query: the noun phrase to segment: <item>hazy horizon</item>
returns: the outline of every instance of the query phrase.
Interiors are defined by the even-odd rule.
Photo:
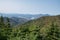
[[[53,15],[56,14],[54,15],[60,14],[60,0],[0,0],[0,13],[3,13],[10,14],[8,13],[13,14],[17,13],[20,14],[49,14]]]

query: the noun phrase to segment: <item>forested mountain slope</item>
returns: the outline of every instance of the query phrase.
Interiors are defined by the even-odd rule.
[[[18,27],[10,28],[8,24],[7,26],[9,27],[2,26],[4,27],[0,27],[1,28],[0,31],[0,39],[2,40],[60,40],[60,15],[56,16],[47,16],[43,17],[33,20],[27,22],[27,23],[20,25],[16,26]],[[0,25],[2,25],[1,23]],[[4,38],[5,39],[3,39],[3,38]]]
[[[18,25],[20,26],[17,28],[15,28],[17,35],[16,33],[16,37],[18,40],[20,39],[23,40],[60,40],[60,15],[58,16],[48,16],[39,18],[35,20],[32,20],[22,25]],[[13,30],[14,30],[14,29],[13,28]],[[19,38],[17,38],[17,37],[18,37]]]

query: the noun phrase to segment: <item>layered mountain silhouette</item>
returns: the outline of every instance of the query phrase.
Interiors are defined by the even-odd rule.
[[[10,24],[11,26],[15,26],[19,24],[22,24],[30,20],[23,18],[14,17],[10,17],[12,18],[9,18]],[[6,21],[7,17],[4,17],[4,21],[6,24],[7,21],[7,19]]]
[[[35,15],[29,14],[10,14],[0,13],[0,16],[3,16],[4,18],[5,23],[6,21],[6,19],[8,16],[11,26],[16,26],[20,24],[24,24],[24,23],[29,21],[35,19],[45,16],[51,16],[47,14],[39,14]]]
[[[24,18],[29,20],[38,18],[44,16],[51,16],[48,14],[34,14],[36,15],[32,14],[16,14],[18,13],[14,14],[16,13],[12,14],[13,13],[10,14],[0,13],[1,16],[2,14],[2,16],[11,18],[12,17]]]

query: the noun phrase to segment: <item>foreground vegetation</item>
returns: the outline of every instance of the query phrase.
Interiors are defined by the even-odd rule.
[[[20,25],[19,25],[16,27],[12,28],[10,25],[10,23],[9,18],[5,19],[8,21],[6,22],[4,22],[4,20],[2,16],[0,18],[0,40],[60,40],[60,16],[48,16],[39,18],[35,20],[32,20],[24,24]]]

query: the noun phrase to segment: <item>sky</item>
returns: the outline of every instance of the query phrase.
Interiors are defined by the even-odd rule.
[[[7,14],[12,13],[27,14],[60,14],[60,0],[0,0],[0,13],[9,13]]]

